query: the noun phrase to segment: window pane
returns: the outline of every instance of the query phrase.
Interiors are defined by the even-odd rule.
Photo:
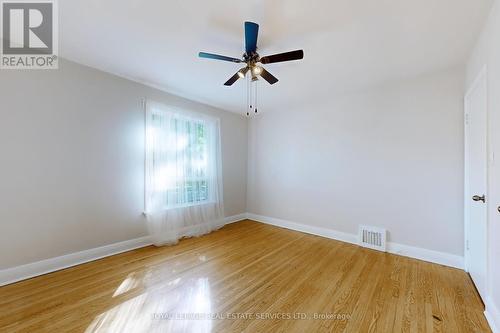
[[[209,125],[204,121],[167,113],[158,112],[153,115],[153,126],[156,145],[152,156],[158,156],[158,161],[168,161],[158,169],[164,174],[157,175],[157,179],[161,179],[165,186],[159,186],[160,190],[164,192],[165,204],[166,208],[205,202],[209,200],[209,182],[207,178],[209,165],[208,146],[209,138],[207,137]]]

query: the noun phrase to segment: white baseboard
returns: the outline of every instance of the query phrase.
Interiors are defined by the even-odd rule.
[[[464,270],[464,257],[452,254],[417,247],[401,244],[391,242],[387,242],[387,248],[388,246],[387,252],[399,255],[413,258],[421,260],[439,264]]]
[[[389,242],[387,244],[387,252],[399,255],[435,263],[460,269],[464,269],[464,258],[460,256],[411,246]],[[316,227],[289,221],[281,219],[258,215],[257,214],[247,213],[247,218],[253,220],[264,223],[297,231],[312,234],[353,244],[357,244],[357,235],[320,227]]]
[[[60,270],[80,264],[95,260],[116,254],[147,246],[152,244],[149,236],[139,238],[125,241],[87,250],[82,251],[44,260],[6,269],[0,271],[0,286],[6,285],[37,276]]]
[[[500,309],[493,303],[492,299],[488,297],[485,302],[486,309],[484,313],[487,320],[493,333],[500,333]]]
[[[337,231],[330,229],[320,227],[316,227],[298,223],[293,222],[281,219],[263,216],[250,213],[247,214],[248,219],[263,223],[280,227],[292,230],[306,233],[324,237],[341,241],[353,244],[357,244],[357,236],[352,234]]]
[[[147,246],[152,244],[151,239],[148,235],[144,237],[138,238],[91,249],[65,255],[6,269],[0,271],[0,286],[2,286],[63,269],[99,259],[128,251]],[[246,213],[227,217],[223,220],[225,224],[233,223],[247,218]]]
[[[243,214],[232,215],[234,216],[225,217],[224,220],[225,225],[241,221],[247,219],[247,213],[241,213]]]

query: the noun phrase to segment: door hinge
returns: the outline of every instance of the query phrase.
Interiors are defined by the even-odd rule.
[[[470,249],[469,244],[469,240],[467,240],[466,243],[466,250],[469,250]]]
[[[469,115],[467,112],[465,115],[465,124],[469,124]]]

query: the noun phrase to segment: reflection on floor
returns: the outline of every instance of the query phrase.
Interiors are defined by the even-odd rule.
[[[489,332],[484,316],[481,302],[467,275],[463,271],[371,250],[323,238],[265,225],[251,221],[242,221],[202,237],[183,240],[176,246],[159,248],[149,247],[132,251],[0,288],[0,332],[279,332],[392,332],[396,331]]]

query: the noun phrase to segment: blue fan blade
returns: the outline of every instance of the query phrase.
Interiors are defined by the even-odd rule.
[[[230,57],[214,54],[202,52],[199,52],[199,57],[204,58],[205,58],[228,61],[238,63],[243,62],[239,59]]]
[[[258,24],[251,22],[245,22],[244,27],[245,25],[245,45],[246,53],[249,54],[256,52],[257,46],[257,42],[259,26]]]

